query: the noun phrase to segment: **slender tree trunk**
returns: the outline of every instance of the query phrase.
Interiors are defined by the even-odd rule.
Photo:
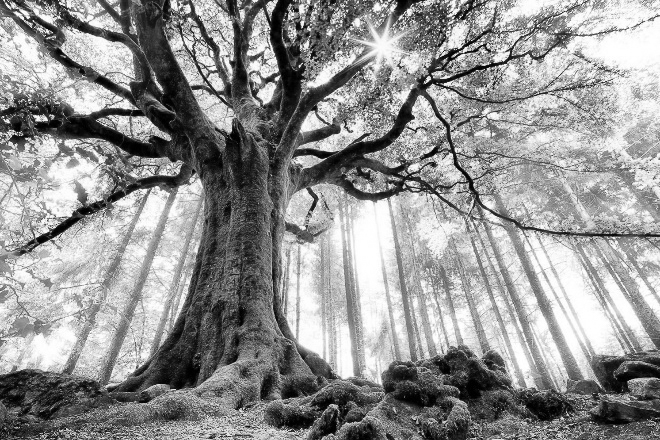
[[[557,379],[555,372],[553,372],[553,365],[556,365],[556,363],[551,362],[547,354],[549,350],[545,351],[545,350],[541,352],[545,365],[547,365],[550,376],[551,377],[554,389],[561,390],[560,382]],[[539,346],[546,346],[546,344],[543,344],[540,339],[536,330],[532,327],[533,336],[535,344]]]
[[[638,257],[636,252],[632,246],[621,238],[618,242],[621,248],[627,257],[627,262],[618,251],[614,251],[619,259],[623,264],[628,263],[633,267],[649,291],[660,305],[660,296],[655,288],[650,281],[646,272],[638,263]]]
[[[563,304],[552,283],[542,266],[537,254],[530,241],[528,235],[524,234],[525,242],[528,246],[531,254],[549,289],[555,301],[560,308],[574,335],[585,357],[589,362],[590,365],[593,354],[582,340],[580,334],[570,318],[571,318],[568,312]]]
[[[332,268],[333,255],[332,240],[326,238],[327,250],[327,256],[326,263],[327,267],[326,271],[327,275],[326,295],[327,299],[326,303],[326,307],[328,318],[329,340],[329,363],[332,369],[336,370],[338,365],[337,360],[337,346],[338,342],[337,319],[333,291]]]
[[[559,287],[573,319],[577,326],[586,346],[588,351],[591,353],[592,357],[596,354],[591,341],[582,325],[582,321],[578,315],[574,307],[571,299],[567,292],[563,283],[553,263],[541,237],[537,236],[536,238],[546,259],[550,265],[550,269]]]
[[[525,309],[513,280],[509,272],[498,244],[493,235],[490,225],[484,221],[484,227],[505,285],[520,323],[522,332],[524,336],[524,341],[528,344],[533,361],[530,366],[535,381],[538,381],[538,388],[543,389],[552,388],[553,384],[552,379],[542,356],[540,348],[534,340],[531,325],[527,317]]]
[[[340,225],[342,240],[342,249],[344,272],[344,281],[345,285],[347,314],[353,366],[353,375],[357,377],[361,377],[364,371],[363,367],[360,363],[359,347],[357,331],[357,319],[356,315],[358,311],[356,300],[351,272],[350,250],[348,243],[350,239],[347,228],[348,221],[346,215],[344,203],[339,203],[340,221]]]
[[[185,271],[181,278],[182,282],[179,283],[175,297],[174,303],[170,309],[170,313],[168,319],[167,332],[169,333],[171,331],[177,316],[182,297],[186,286],[186,280],[189,280],[191,275],[192,270],[190,267],[186,267]],[[190,258],[186,258],[186,266],[190,266]]]
[[[326,236],[322,235],[320,243],[320,276],[319,291],[321,314],[322,340],[322,356],[324,359],[328,359],[327,354],[327,314],[326,305],[327,305],[326,290]]]
[[[447,349],[451,346],[449,339],[448,333],[444,319],[442,307],[440,301],[440,294],[438,290],[436,285],[432,284],[433,294],[434,300],[436,305],[438,318],[439,319],[442,331],[442,335],[445,341],[445,346]]]
[[[464,343],[458,322],[458,320],[450,286],[449,279],[446,272],[445,268],[440,264],[438,267],[439,272],[446,295],[447,305],[449,309],[451,321],[454,329],[454,333],[457,345],[463,345]]]
[[[419,312],[421,319],[428,351],[430,357],[433,357],[437,355],[437,350],[434,341],[427,308],[425,291],[424,292],[421,280],[421,272],[418,261],[413,233],[408,216],[402,211],[408,234],[410,244],[411,254],[410,253],[413,270],[413,275],[416,280],[417,296]]]
[[[141,200],[135,213],[110,264],[107,268],[102,281],[99,294],[87,312],[84,322],[78,333],[75,343],[62,371],[65,374],[72,374],[81,355],[91,332],[96,325],[96,318],[107,297],[109,290],[114,279],[119,270],[121,261],[131,239],[136,226],[143,211],[151,191],[150,188]]]
[[[395,248],[400,287],[404,312],[404,316],[406,327],[406,331],[411,361],[417,361],[417,350],[415,340],[414,330],[409,297],[405,279],[405,275],[402,258],[401,251],[396,223],[390,199],[388,199],[388,205],[392,230]]]
[[[295,335],[297,341],[299,339],[300,327],[300,313],[301,297],[300,292],[301,270],[301,246],[299,242],[297,245],[297,270],[296,275],[297,279],[296,286],[296,304],[295,327]]]
[[[451,247],[453,251],[457,267],[461,280],[462,287],[466,298],[467,305],[471,315],[475,330],[482,353],[487,353],[490,349],[490,345],[486,336],[476,304],[468,278],[466,275],[464,266],[454,242],[451,239]]]
[[[539,308],[545,319],[553,339],[558,349],[563,363],[569,378],[572,380],[582,380],[584,377],[569,347],[562,330],[552,308],[552,306],[526,254],[523,243],[518,234],[518,231],[512,226],[506,224],[505,229],[509,236],[516,252],[522,265],[537,301]],[[496,194],[494,195],[498,211],[505,215],[509,215],[500,196]]]
[[[474,236],[471,231],[466,219],[466,225],[468,229],[468,233],[479,271],[484,282],[484,285],[490,301],[491,307],[494,313],[507,350],[508,351],[515,375],[519,386],[525,388],[525,383],[524,376],[520,367],[516,356],[507,330],[496,300],[487,274],[482,262],[481,256],[474,239]]]
[[[377,209],[376,202],[373,202],[374,215],[377,238],[377,244],[379,253],[381,269],[386,299],[390,329],[393,345],[395,360],[400,360],[402,359],[397,332],[396,329],[393,304],[391,299],[384,256],[382,248],[379,224],[377,213]]]
[[[413,322],[414,334],[416,342],[416,346],[418,350],[416,355],[421,359],[425,359],[426,357],[421,336],[421,332],[418,323],[417,318],[417,314],[415,310],[414,301],[414,295],[410,300],[411,315]]]
[[[660,349],[660,320],[639,290],[637,283],[626,269],[621,266],[612,250],[608,246],[601,242],[594,242],[594,249],[605,265],[607,269],[616,280],[617,276],[620,280],[622,292],[626,295],[629,302],[655,347]],[[578,197],[566,180],[562,178],[561,182],[574,207],[588,228],[593,229],[595,225],[594,221],[580,201]]]
[[[291,253],[293,245],[287,246],[286,257],[286,265],[283,278],[282,292],[282,296],[283,312],[284,316],[288,316],[289,298],[290,273],[291,271]]]
[[[355,319],[358,355],[363,374],[366,370],[366,359],[364,333],[363,320],[361,304],[361,298],[358,275],[354,231],[354,216],[353,209],[347,201],[347,197],[344,198],[345,204],[347,235],[347,243],[349,251],[350,272],[352,279],[353,293],[355,297],[355,302],[356,310]]]
[[[156,227],[147,248],[146,254],[139,272],[138,278],[129,297],[128,302],[122,312],[120,321],[113,335],[107,352],[103,360],[99,377],[100,384],[107,384],[110,379],[119,354],[129,329],[136,309],[142,299],[144,286],[146,282],[168,219],[170,211],[174,203],[177,193],[177,187],[170,192]]]
[[[619,322],[621,326],[623,335],[630,345],[630,347],[636,351],[642,351],[642,347],[637,338],[625,319],[622,315],[594,266],[592,264],[581,243],[576,243],[575,247],[578,253],[580,260],[592,283],[597,294],[600,293],[603,297],[604,302],[606,306],[609,305],[616,318],[611,321],[614,323]]]
[[[186,232],[180,257],[174,271],[173,277],[169,292],[161,314],[153,340],[150,352],[150,356],[154,355],[158,348],[162,339],[168,317],[175,297],[178,291],[179,284],[184,283],[181,277],[189,250],[195,228],[200,214],[202,210],[203,199],[201,197],[194,209],[194,214]]]

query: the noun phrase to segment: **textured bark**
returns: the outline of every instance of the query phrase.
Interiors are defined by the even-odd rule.
[[[417,361],[417,351],[412,317],[411,313],[410,300],[406,283],[403,261],[396,222],[390,198],[388,200],[388,205],[395,249],[400,288],[404,313],[404,317],[406,326],[406,332],[408,343],[410,357],[412,361]]]
[[[543,288],[525,251],[524,245],[517,231],[514,227],[507,225],[505,229],[512,243],[522,265],[535,297],[540,310],[545,319],[551,335],[557,347],[568,376],[572,380],[582,380],[584,377],[572,353],[557,319],[551,304]],[[495,199],[498,210],[505,215],[509,215],[507,210],[500,196],[495,194]]]
[[[141,390],[155,384],[168,384],[174,388],[193,387],[198,396],[221,396],[224,404],[231,408],[238,408],[261,399],[273,399],[310,393],[317,389],[323,377],[335,377],[327,364],[317,355],[299,345],[283,313],[280,294],[282,245],[285,228],[285,212],[290,198],[295,190],[288,172],[272,172],[266,148],[244,132],[237,121],[220,159],[201,161],[197,167],[204,190],[204,228],[188,293],[174,327],[155,355],[118,387],[117,391]],[[209,152],[218,151],[211,144]]]
[[[203,199],[200,199],[194,209],[194,213],[185,235],[181,252],[178,262],[175,268],[169,292],[166,298],[151,346],[150,356],[154,355],[158,348],[162,339],[168,317],[176,295],[179,289],[179,285],[185,282],[182,278],[182,274],[192,239],[202,207]]]
[[[562,302],[553,285],[542,265],[534,248],[529,240],[529,238],[525,233],[525,242],[529,248],[529,252],[532,256],[552,295],[556,303],[560,308],[574,335],[585,357],[589,361],[587,365],[591,365],[591,360],[594,355],[585,344],[581,338],[581,336],[576,327],[573,323],[569,314],[566,308]]]
[[[520,387],[525,387],[525,383],[524,376],[521,369],[514,351],[512,343],[495,297],[486,271],[483,265],[481,256],[474,239],[474,236],[471,232],[466,220],[468,227],[468,233],[479,271],[483,280],[486,291],[488,295],[492,310],[495,315],[505,346],[509,354],[510,359],[513,366],[513,370],[517,381]]]
[[[146,282],[169,216],[170,210],[174,203],[177,193],[177,187],[170,192],[155,229],[147,247],[146,254],[141,266],[138,277],[120,317],[120,321],[113,335],[107,352],[102,362],[98,380],[102,384],[107,384],[110,379],[119,354],[131,324],[137,306],[142,299],[144,286]]]
[[[65,374],[72,374],[83,351],[90,333],[96,325],[96,318],[106,300],[109,291],[112,283],[119,270],[121,261],[131,239],[136,226],[143,211],[151,191],[151,188],[143,197],[138,206],[114,256],[110,264],[106,270],[100,288],[100,292],[87,312],[82,326],[77,334],[75,343],[62,371]]]
[[[619,310],[601,278],[589,258],[581,243],[576,243],[575,247],[581,263],[591,282],[597,297],[601,297],[604,309],[610,316],[610,321],[618,330],[629,350],[642,351],[642,347],[633,331]]]
[[[524,341],[528,345],[533,361],[530,365],[535,382],[538,381],[538,387],[541,389],[553,388],[553,383],[546,364],[543,359],[540,348],[536,343],[533,336],[531,325],[527,317],[525,309],[513,280],[509,272],[498,244],[493,235],[490,225],[484,221],[484,227],[492,250],[508,293],[512,303],[522,331]]]
[[[344,280],[346,299],[347,315],[351,348],[351,352],[353,367],[353,375],[357,377],[361,377],[364,371],[363,367],[360,363],[359,347],[357,329],[357,318],[358,308],[356,302],[356,297],[353,284],[354,279],[351,274],[352,268],[350,257],[350,250],[348,243],[350,239],[347,228],[347,221],[345,209],[345,205],[340,203],[339,211],[340,215],[340,228],[342,244],[342,257],[344,272]]]
[[[390,294],[388,278],[387,277],[387,273],[384,256],[381,243],[381,238],[377,211],[376,202],[373,202],[375,225],[377,237],[377,244],[379,253],[381,270],[385,292],[385,296],[388,310],[388,315],[390,330],[393,346],[395,360],[402,360],[399,343],[399,340],[396,328],[394,316],[394,310]]]
[[[190,267],[191,259],[186,255],[186,268],[181,278],[183,282],[180,282],[175,295],[175,299],[170,310],[167,327],[168,327],[168,332],[171,331],[179,311],[180,305],[183,295],[184,290],[186,286],[186,280],[188,280],[192,274],[192,268]]]

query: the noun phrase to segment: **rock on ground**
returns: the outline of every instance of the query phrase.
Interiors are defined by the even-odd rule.
[[[604,391],[600,385],[595,381],[591,379],[585,379],[574,381],[568,378],[567,383],[567,393],[571,393],[585,395],[590,395],[594,394],[603,393]]]
[[[655,418],[660,418],[660,400],[638,401],[623,397],[608,396],[601,399],[598,407],[594,408],[591,412],[595,419],[600,421],[612,423],[626,423]]]
[[[627,385],[631,395],[635,397],[643,400],[656,399],[660,399],[660,379],[656,378],[636,378],[628,381]]]
[[[166,393],[172,388],[167,384],[157,384],[147,388],[139,393],[139,402],[144,403],[148,402]]]
[[[446,354],[416,362],[393,362],[382,375],[383,387],[364,380],[335,380],[312,396],[295,398],[269,403],[265,409],[265,420],[273,426],[298,428],[311,427],[307,440],[350,440],[367,439],[371,440],[402,439],[465,440],[474,421],[478,423],[492,421],[506,414],[519,418],[534,417],[534,412],[526,408],[527,401],[534,400],[546,419],[565,413],[568,406],[561,398],[532,391],[523,400],[514,391],[502,357],[492,350],[479,359],[467,346],[450,347]]]
[[[17,416],[33,416],[43,419],[63,417],[79,414],[94,408],[105,407],[115,402],[108,394],[106,390],[95,381],[79,377],[37,370],[22,370],[0,376],[0,400],[7,408],[10,415]]]
[[[617,381],[625,383],[631,379],[640,378],[647,378],[649,377],[660,378],[660,367],[647,362],[639,361],[624,361],[613,373],[614,377]]]
[[[594,356],[591,363],[594,372],[599,382],[607,392],[620,392],[624,391],[626,383],[615,378],[614,373],[625,361],[638,361],[643,362],[660,367],[660,351],[656,350],[650,350],[643,352],[631,353],[620,356],[600,355]]]

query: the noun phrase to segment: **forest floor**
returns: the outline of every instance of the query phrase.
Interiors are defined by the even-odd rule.
[[[227,439],[244,440],[297,440],[306,438],[307,430],[296,430],[276,429],[269,426],[264,422],[263,415],[264,404],[260,404],[246,410],[240,410],[222,417],[209,417],[194,421],[153,422],[135,426],[124,427],[115,425],[87,423],[80,425],[75,424],[75,417],[70,419],[75,428],[47,430],[37,433],[15,434],[7,439],[59,440],[64,439],[86,440],[155,439],[187,440],[208,439],[223,440]],[[594,398],[571,395],[571,400],[576,410],[572,415],[547,422],[515,419],[506,416],[494,422],[488,423],[474,422],[470,434],[470,439],[487,440],[525,440],[530,439],[553,440],[557,439],[578,440],[603,440],[607,439],[630,440],[649,440],[660,439],[660,419],[618,425],[595,423],[588,412],[596,403]]]

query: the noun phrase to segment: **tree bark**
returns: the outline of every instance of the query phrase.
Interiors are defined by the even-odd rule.
[[[286,257],[286,266],[284,272],[282,287],[282,304],[283,312],[284,316],[288,316],[289,294],[290,275],[291,267],[291,253],[293,245],[287,246]]]
[[[298,190],[296,168],[287,168],[268,156],[272,146],[262,141],[258,133],[249,136],[239,121],[235,118],[232,131],[220,149],[216,142],[216,132],[199,133],[201,145],[195,145],[195,166],[204,190],[204,228],[188,293],[174,327],[157,352],[115,390],[120,391],[141,390],[155,384],[169,384],[172,388],[194,387],[197,396],[221,396],[223,404],[230,408],[238,408],[257,401],[307,395],[318,389],[323,377],[333,378],[337,377],[322,358],[299,344],[283,312],[281,302],[282,246],[285,229],[285,214],[291,196]]]
[[[96,318],[106,300],[109,290],[114,279],[119,270],[121,261],[131,239],[136,226],[147,202],[151,189],[142,198],[122,239],[109,266],[107,268],[100,287],[100,292],[87,312],[84,322],[78,333],[75,343],[62,371],[65,374],[72,374],[82,353],[91,332],[96,325]]]
[[[484,227],[505,285],[519,321],[524,338],[525,343],[528,344],[533,361],[530,366],[534,380],[538,382],[538,387],[541,389],[553,388],[553,384],[552,379],[542,356],[540,348],[534,340],[531,325],[527,317],[525,309],[513,280],[509,272],[498,244],[493,235],[490,225],[484,221]]]
[[[442,307],[440,301],[440,294],[436,285],[432,283],[433,296],[437,311],[438,319],[440,323],[443,337],[445,342],[445,348],[448,349],[450,345],[448,333],[444,319]]]
[[[384,256],[382,248],[379,224],[378,219],[376,202],[373,202],[374,216],[376,230],[378,251],[379,251],[380,262],[382,275],[388,312],[389,323],[393,346],[395,360],[402,360],[401,354],[394,316],[394,310],[390,294],[389,283],[387,277],[387,273]]]
[[[146,251],[146,254],[139,272],[138,278],[129,296],[128,301],[122,312],[119,323],[114,333],[107,352],[103,360],[99,376],[99,382],[106,385],[110,379],[120,351],[131,324],[137,306],[142,299],[144,286],[146,282],[169,216],[170,210],[174,203],[179,188],[175,188],[170,192]]]
[[[526,254],[523,243],[514,227],[506,224],[505,229],[510,239],[519,258],[538,304],[539,308],[545,319],[553,339],[558,349],[563,363],[569,378],[572,380],[582,380],[584,377],[569,347],[562,330],[553,311],[552,306]],[[494,195],[497,208],[501,213],[508,216],[508,212],[499,194]]]
[[[466,219],[466,224],[468,233],[479,271],[484,282],[484,285],[490,301],[491,307],[495,315],[505,345],[509,354],[518,385],[523,388],[525,387],[525,383],[524,376],[520,367],[516,356],[505,324],[496,301],[487,273],[483,265],[481,257],[475,241],[474,236],[471,231]]]
[[[409,354],[412,361],[417,361],[417,351],[412,317],[409,296],[406,284],[403,262],[396,223],[390,198],[388,201],[388,205],[394,242],[400,287],[404,312],[404,316],[406,327],[406,332],[409,349]]]
[[[192,275],[191,260],[188,255],[186,258],[186,267],[183,275],[181,278],[182,282],[180,282],[175,295],[175,299],[173,304],[170,310],[167,327],[169,333],[171,331],[178,313],[179,312],[179,308],[185,287],[186,287],[186,280],[189,280],[190,276]]]
[[[198,218],[202,209],[203,200],[201,197],[194,209],[194,214],[184,238],[182,250],[177,264],[175,268],[169,292],[162,311],[152,343],[150,352],[150,356],[154,355],[158,348],[162,339],[168,317],[175,297],[178,291],[179,284],[184,282],[181,277],[189,250],[192,239],[197,223]]]

